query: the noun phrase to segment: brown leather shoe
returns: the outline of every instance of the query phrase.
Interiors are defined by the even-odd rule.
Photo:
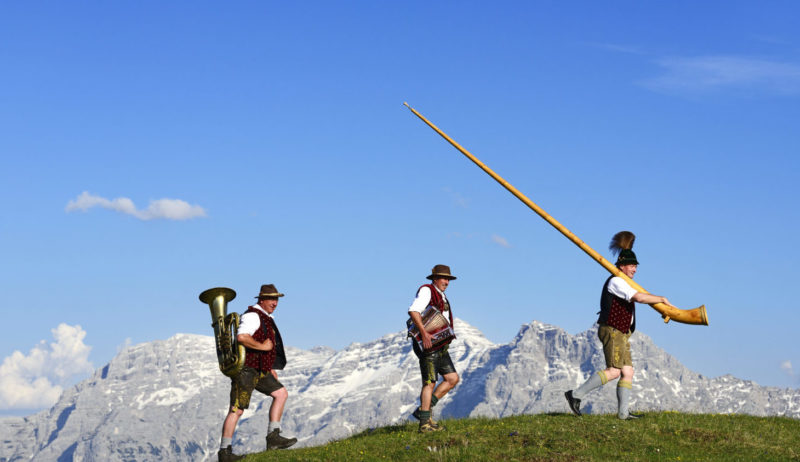
[[[444,427],[440,425],[431,419],[430,419],[425,422],[420,422],[419,429],[419,433],[423,433],[440,431],[444,430]]]
[[[297,438],[285,438],[280,435],[280,430],[276,429],[267,435],[266,440],[267,446],[267,450],[278,449],[284,449],[289,447],[293,445],[297,442]]]

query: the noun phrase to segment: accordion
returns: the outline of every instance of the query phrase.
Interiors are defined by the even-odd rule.
[[[454,332],[446,317],[433,306],[430,305],[421,313],[422,323],[425,329],[431,336],[432,347],[428,349],[424,348],[421,336],[416,325],[410,317],[407,321],[408,335],[414,340],[421,351],[430,352],[438,350],[446,346],[457,337]]]

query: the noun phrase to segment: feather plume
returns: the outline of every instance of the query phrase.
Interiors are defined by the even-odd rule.
[[[632,249],[635,240],[635,236],[632,232],[628,231],[620,231],[614,235],[609,245],[609,249],[610,249],[613,255],[618,255],[622,249]]]

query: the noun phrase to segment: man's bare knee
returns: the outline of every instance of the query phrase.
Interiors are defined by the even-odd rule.
[[[610,381],[618,378],[621,374],[621,369],[611,367],[605,370],[606,378]]]
[[[460,379],[459,375],[457,374],[453,374],[446,377],[447,382],[453,387],[457,385],[459,383]]]
[[[271,396],[276,399],[287,399],[288,397],[288,390],[284,387],[282,388],[277,390],[271,393]]]
[[[621,375],[622,373],[622,378],[628,380],[628,381],[632,380],[634,373],[634,368],[631,366],[625,366],[622,368]]]

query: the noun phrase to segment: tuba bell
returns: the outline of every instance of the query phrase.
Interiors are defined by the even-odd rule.
[[[245,362],[245,347],[238,343],[237,338],[239,323],[239,313],[226,314],[227,308],[227,303],[236,297],[235,291],[228,288],[219,287],[206,290],[199,295],[200,301],[209,305],[216,344],[216,349],[220,370],[226,376],[232,377],[239,373]]]

